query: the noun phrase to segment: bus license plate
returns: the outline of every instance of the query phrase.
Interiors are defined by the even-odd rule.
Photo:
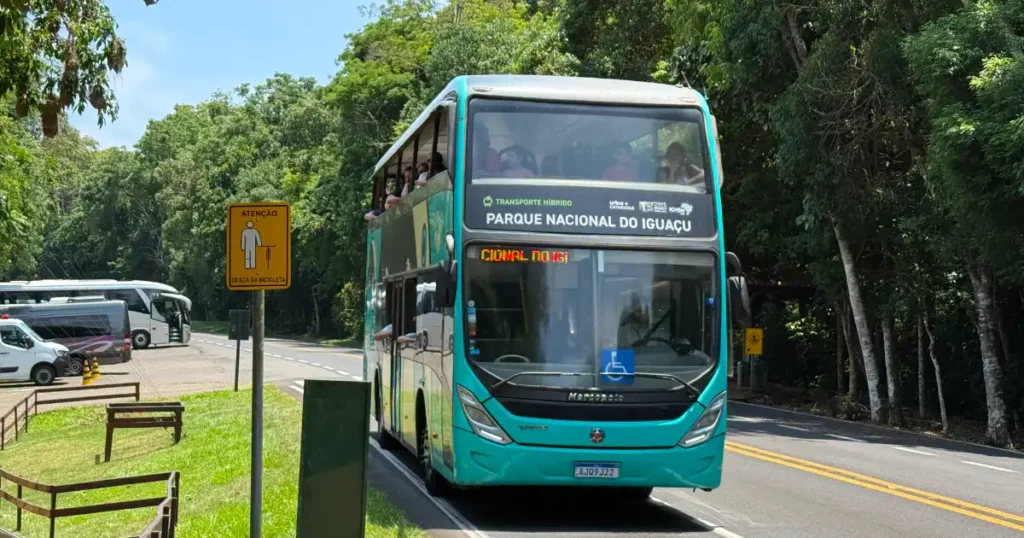
[[[619,463],[599,462],[583,462],[575,464],[574,475],[575,478],[598,478],[615,479],[619,478]]]

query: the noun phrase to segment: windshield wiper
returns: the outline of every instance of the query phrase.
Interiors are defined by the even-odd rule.
[[[708,374],[713,368],[703,372],[690,382],[685,381],[676,376],[670,374],[637,372],[632,374],[624,373],[616,373],[615,376],[623,376],[659,379],[669,380],[677,382],[679,386],[667,389],[671,391],[682,390],[686,390],[692,394],[695,398],[700,396],[700,392],[692,383],[700,380]],[[515,378],[521,376],[560,377],[589,377],[593,378],[605,374],[599,373],[550,372],[544,371],[526,371],[516,373],[508,377],[502,379],[490,387],[492,391],[509,382]],[[531,385],[522,385],[511,383],[516,385],[531,388],[551,389],[555,387]]]

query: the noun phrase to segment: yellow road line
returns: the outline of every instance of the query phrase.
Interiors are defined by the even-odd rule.
[[[735,453],[793,468],[899,497],[956,513],[1019,531],[1024,531],[1024,526],[1013,521],[1024,522],[1024,517],[975,504],[904,486],[861,474],[733,442],[727,440],[726,449]]]

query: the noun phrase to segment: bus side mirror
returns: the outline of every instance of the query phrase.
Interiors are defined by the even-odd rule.
[[[455,240],[452,234],[450,232],[445,235],[445,242],[448,254],[450,260],[454,258],[455,246]]]
[[[30,339],[27,339],[25,343],[26,347],[26,349],[30,349],[34,348],[35,344],[34,340]]]
[[[728,279],[728,284],[729,307],[733,313],[732,318],[744,329],[750,327],[752,323],[752,315],[749,294],[745,277],[741,276],[733,276]]]
[[[728,265],[732,270],[734,275],[743,276],[743,270],[742,265],[737,255],[733,252],[726,252],[726,260]]]

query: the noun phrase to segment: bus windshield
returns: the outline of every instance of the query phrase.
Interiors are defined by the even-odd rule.
[[[466,354],[478,366],[503,382],[550,388],[612,388],[617,391],[677,389],[712,372],[716,366],[717,331],[716,314],[718,301],[713,255],[702,253],[543,248],[474,245],[467,249],[464,298]]]
[[[656,183],[698,193],[709,192],[710,176],[701,109],[691,107],[665,108],[533,102],[475,98],[470,105],[470,181],[486,183],[489,178],[530,179],[575,179],[608,181],[622,183]]]

